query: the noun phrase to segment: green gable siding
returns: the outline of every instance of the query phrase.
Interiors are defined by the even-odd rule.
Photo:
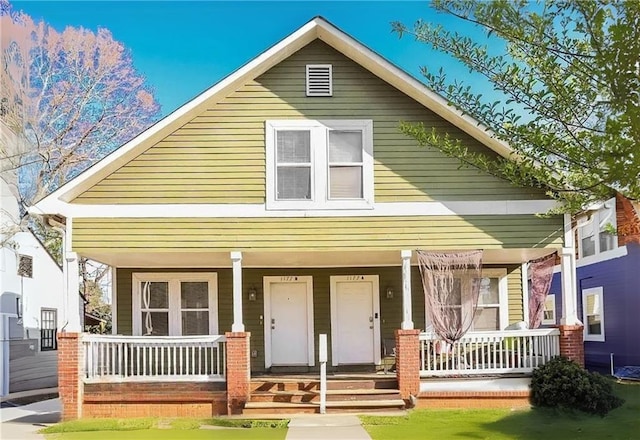
[[[417,147],[415,141],[398,132],[398,124],[400,120],[424,122],[427,127],[439,127],[462,139],[472,149],[484,148],[476,141],[422,106],[322,42],[315,41],[222,100],[108,177],[75,199],[75,203],[97,204],[170,203],[265,203],[265,119],[374,119],[374,189],[376,202],[448,200],[488,200],[546,198],[540,190],[516,188],[504,181],[470,168],[459,169],[458,161],[444,156],[437,150]],[[309,63],[328,63],[333,65],[334,97],[305,97],[305,65]]]
[[[340,249],[345,250],[408,249],[422,248],[431,249],[463,248],[482,249],[561,247],[562,219],[558,216],[550,218],[540,218],[533,215],[501,216],[368,217],[270,218],[101,218],[97,219],[83,218],[73,219],[73,250],[82,254],[97,250],[120,252],[138,251],[149,252],[171,251],[208,252],[264,250],[282,251],[307,249],[324,250]]]
[[[331,343],[330,284],[330,277],[342,275],[378,275],[380,291],[380,318],[381,340],[394,338],[394,331],[399,328],[402,320],[402,279],[401,266],[393,267],[358,268],[262,269],[243,269],[243,313],[246,330],[251,333],[251,350],[257,350],[257,357],[252,358],[252,372],[264,371],[264,329],[261,317],[264,313],[263,276],[313,276],[314,327],[316,346],[316,361],[318,334],[324,333],[328,335],[329,348]],[[132,289],[132,272],[216,272],[218,276],[218,309],[219,332],[223,334],[231,329],[232,319],[232,275],[230,269],[121,269],[117,273],[117,321],[119,334],[130,335],[132,331],[131,301]],[[413,319],[415,328],[424,329],[425,321],[425,303],[419,271],[417,267],[412,267],[412,291]],[[509,306],[511,311],[511,301],[521,295],[521,291],[515,290],[515,284],[509,282]],[[251,286],[258,291],[257,301],[247,301],[246,293]],[[393,288],[396,294],[393,299],[387,299],[384,293],[387,287]],[[513,267],[509,267],[510,279]]]

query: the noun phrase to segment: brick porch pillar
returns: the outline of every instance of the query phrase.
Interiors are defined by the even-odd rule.
[[[581,366],[584,367],[585,363],[584,352],[583,329],[583,325],[559,325],[560,337],[559,336],[560,349],[560,354],[563,356],[576,362]]]
[[[83,357],[83,352],[81,344],[81,333],[57,333],[58,355],[58,391],[62,406],[62,412],[61,417],[62,421],[77,419],[82,416],[83,389],[82,375]]]
[[[226,332],[226,352],[227,402],[228,414],[242,414],[242,410],[250,395],[250,332]]]
[[[417,396],[419,392],[420,382],[419,372],[420,368],[420,358],[419,353],[420,349],[419,336],[420,331],[417,329],[411,329],[405,330],[399,329],[395,331],[396,345],[396,372],[400,393],[403,399],[408,402],[411,395]]]

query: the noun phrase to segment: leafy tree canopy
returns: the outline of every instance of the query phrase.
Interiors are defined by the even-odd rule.
[[[464,165],[472,165],[519,185],[541,185],[549,190],[549,194],[565,203],[564,210],[574,213],[593,201],[609,198],[614,189],[631,198],[640,199],[640,3],[636,0],[569,0],[532,3],[525,0],[434,0],[433,5],[437,10],[484,29],[497,45],[504,45],[504,50],[497,51],[466,36],[420,20],[410,28],[401,23],[393,23],[393,29],[400,36],[407,34],[460,61],[472,71],[485,77],[497,93],[492,99],[473,91],[473,85],[458,78],[450,79],[443,70],[422,69],[427,85],[460,109],[490,127],[496,137],[510,145],[513,150],[512,160],[471,152],[460,142],[435,129],[430,129],[418,124],[402,123],[401,130],[417,139],[421,144],[438,148],[447,155],[459,158]]]
[[[147,127],[159,117],[160,107],[145,79],[135,68],[130,52],[106,29],[100,28],[95,32],[84,28],[68,27],[59,32],[44,21],[34,21],[29,15],[14,10],[8,0],[0,0],[0,93],[0,121],[3,130],[12,134],[3,137],[0,146],[0,171],[4,180],[12,185],[23,208],[28,207]]]

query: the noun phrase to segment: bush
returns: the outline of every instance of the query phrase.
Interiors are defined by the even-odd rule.
[[[622,405],[624,401],[613,394],[612,382],[598,373],[588,372],[576,363],[564,357],[558,357],[553,359],[545,365],[534,370],[531,385],[531,398],[533,405],[538,406],[575,409],[592,414],[605,415],[610,411]]]

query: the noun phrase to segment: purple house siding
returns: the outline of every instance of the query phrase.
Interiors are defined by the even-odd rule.
[[[640,244],[628,244],[626,256],[596,263],[577,268],[578,298],[578,317],[584,321],[582,313],[582,290],[594,287],[603,287],[604,326],[605,342],[585,341],[585,363],[587,368],[604,372],[609,372],[610,360],[610,354],[614,353],[614,362],[616,367],[628,365],[640,366]],[[556,293],[556,304],[557,316],[562,316],[560,273],[555,273],[550,293]]]

